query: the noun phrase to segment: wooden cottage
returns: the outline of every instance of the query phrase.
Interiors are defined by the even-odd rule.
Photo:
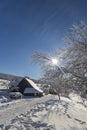
[[[29,96],[42,96],[43,95],[43,91],[40,89],[38,87],[31,79],[27,78],[23,78],[17,86],[19,91],[20,92],[24,95]]]

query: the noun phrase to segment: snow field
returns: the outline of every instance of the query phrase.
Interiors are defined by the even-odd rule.
[[[61,97],[61,101],[59,103],[56,95],[54,99],[52,95],[52,99],[45,100],[46,96],[43,101],[44,102],[38,103],[38,102],[29,110],[21,114],[20,114],[13,119],[9,120],[11,121],[5,125],[6,124],[1,124],[1,130],[87,130],[87,106],[86,106],[83,104],[81,99],[79,99],[79,104],[78,101],[75,97],[75,99],[63,97]]]

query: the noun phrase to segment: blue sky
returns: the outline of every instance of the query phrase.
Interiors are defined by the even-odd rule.
[[[34,52],[38,51],[46,53],[51,53],[55,52],[56,48],[59,47],[64,47],[65,45],[62,39],[67,32],[67,31],[71,26],[74,23],[78,23],[82,20],[87,22],[87,0],[0,0],[0,72],[24,76],[27,75],[32,78],[36,79],[40,77],[41,73],[40,68],[36,65],[32,65],[30,57]]]

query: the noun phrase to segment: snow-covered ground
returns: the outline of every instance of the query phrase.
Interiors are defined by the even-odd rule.
[[[87,130],[87,102],[84,104],[79,96],[71,94],[70,97],[71,98],[61,97],[61,102],[58,102],[57,97],[57,96],[50,95],[46,95],[40,98],[36,98],[30,97],[32,98],[26,97],[28,98],[23,97],[23,99],[15,100],[10,101],[6,103],[1,103],[0,106],[0,130]]]
[[[10,82],[9,80],[0,79],[0,90],[2,90],[3,88],[3,90],[8,88],[8,86]]]

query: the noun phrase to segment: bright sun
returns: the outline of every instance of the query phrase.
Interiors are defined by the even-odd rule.
[[[56,58],[52,58],[52,60],[51,60],[53,65],[57,65],[58,64],[58,60]]]

